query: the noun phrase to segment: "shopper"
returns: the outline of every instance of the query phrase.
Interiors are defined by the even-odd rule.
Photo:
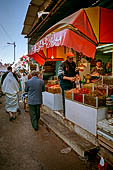
[[[58,73],[58,77],[60,80],[60,84],[62,91],[63,108],[64,115],[65,117],[65,96],[64,92],[65,90],[69,90],[75,87],[75,84],[76,76],[79,75],[79,72],[74,61],[73,60],[74,54],[71,52],[69,52],[65,55],[67,55],[67,60],[61,63],[59,67]]]
[[[32,74],[32,78],[28,80],[25,84],[25,91],[28,92],[28,99],[29,111],[31,120],[32,126],[36,132],[38,129],[38,122],[40,118],[40,109],[42,102],[42,92],[45,91],[45,88],[43,80],[42,80],[38,78],[39,74],[39,72],[33,71],[32,70],[31,76]]]
[[[6,77],[3,82],[2,87],[2,91],[5,95],[5,100],[6,98],[5,104],[6,112],[10,113],[9,114],[9,119],[10,121],[15,119],[16,118],[15,116],[15,112],[17,112],[18,106],[18,99],[19,85],[12,72],[8,72],[7,76]]]
[[[12,72],[12,67],[10,66],[7,67],[7,72],[6,72],[2,75],[1,82],[1,86],[3,84],[3,80],[4,81],[6,77],[9,72]],[[18,79],[15,73],[13,73],[13,75],[18,82]]]
[[[111,76],[112,74],[112,66],[110,62],[107,62],[105,65],[105,76]]]
[[[27,72],[24,72],[21,78],[21,83],[22,91],[22,95],[25,91],[25,83],[28,79],[28,77],[26,73]]]
[[[104,75],[105,73],[105,71],[102,65],[102,62],[99,58],[96,62],[96,65],[91,71],[92,76],[96,76],[99,77],[100,75]]]

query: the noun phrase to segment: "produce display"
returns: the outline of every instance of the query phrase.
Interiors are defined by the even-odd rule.
[[[85,95],[84,98],[84,104],[86,104],[96,107],[105,106],[106,101],[106,97],[102,95],[100,95],[101,93],[100,92],[95,90],[94,92],[93,92],[89,95]]]
[[[79,90],[75,88],[76,89],[73,89],[65,91],[65,98],[70,99],[68,100],[73,100],[83,103],[84,101],[84,104],[90,105],[95,107],[104,106],[106,102],[106,91],[102,91],[98,89],[95,89],[92,93],[92,91],[86,88],[82,88]],[[84,93],[84,98],[83,96]]]
[[[75,88],[74,89],[68,90],[65,91],[65,98],[73,100],[73,94],[75,93],[79,93],[79,90]]]
[[[79,102],[83,103],[83,94],[75,93],[74,94],[74,100]]]
[[[95,84],[92,83],[88,83],[90,84],[83,84],[83,86],[81,87],[89,89],[91,92],[92,90],[92,86]]]
[[[53,86],[55,85],[53,84],[47,84],[45,87],[45,91],[48,92],[48,89]]]
[[[90,94],[90,90],[86,88],[81,88],[80,90],[75,88],[70,90],[65,91],[65,97],[68,99],[75,100],[81,102],[83,102],[83,94]]]
[[[65,93],[65,98],[71,100],[77,101],[81,103],[96,107],[97,108],[102,106],[106,106],[106,97],[109,96],[113,95],[113,83],[111,78],[106,78],[106,76],[100,79],[99,79],[98,83],[94,83],[84,84],[81,89],[74,88],[70,90],[66,90]],[[50,93],[56,94],[61,93],[61,90],[60,85],[58,80],[48,80],[48,83],[46,85],[46,91]],[[106,82],[108,81],[108,84],[111,84],[112,82],[112,85],[102,84]]]
[[[106,96],[107,91],[106,93],[107,89],[107,87],[103,86],[96,86],[98,87],[94,87],[94,89],[95,93],[92,95],[99,96]]]
[[[99,90],[105,97],[106,94],[106,98],[108,96],[111,96],[113,93],[113,85],[105,85],[107,84],[97,85],[96,84],[94,85],[95,87],[94,86],[95,90]]]
[[[113,85],[113,76],[103,76],[103,84],[109,85]]]
[[[61,93],[60,85],[59,84],[58,80],[48,80],[48,82],[45,87],[46,91],[50,93],[56,94]]]
[[[50,87],[49,86],[48,91],[49,93],[58,94],[56,93],[61,93],[60,85],[54,85]]]

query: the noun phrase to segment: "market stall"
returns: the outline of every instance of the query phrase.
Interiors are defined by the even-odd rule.
[[[66,118],[78,125],[92,134],[96,136],[97,132],[97,125],[98,121],[108,118],[108,115],[106,114],[109,114],[109,119],[113,114],[113,105],[108,96],[113,96],[113,77],[111,76],[104,76],[94,83],[92,83],[84,84],[82,88],[81,89],[77,89],[77,88],[66,91],[65,90],[66,104]],[[109,111],[109,112],[106,111],[110,110]],[[111,114],[108,113],[110,112]]]
[[[91,59],[90,61],[83,60],[77,63],[81,74],[82,85],[82,89],[74,89],[66,93],[66,118],[78,125],[95,136],[97,132],[96,126],[98,121],[104,119],[106,115],[107,106],[105,108],[106,102],[106,97],[112,94],[109,90],[113,88],[110,86],[104,85],[103,78],[100,86],[94,85],[94,82],[101,77],[96,75],[92,77],[86,74],[90,74],[92,63],[94,64],[94,60],[96,53],[96,47],[105,44],[113,43],[113,24],[112,20],[113,16],[113,10],[106,9],[99,7],[95,7],[91,8],[81,9],[80,10],[65,18],[59,22],[54,25],[44,33],[33,47],[30,52],[29,56],[35,59],[39,64],[44,65],[45,61],[60,61],[64,60],[66,54],[64,49],[64,55],[57,55],[56,50],[58,48],[65,47],[82,54],[80,60],[85,56]],[[56,94],[51,93],[57,86],[54,88],[49,86],[49,91],[45,93],[44,98],[44,104],[45,104],[52,109],[55,110],[56,108],[55,104],[57,103],[57,100],[62,101],[58,98],[56,98]],[[50,49],[51,53],[46,52]],[[92,87],[88,87],[89,84]],[[58,109],[58,103],[57,107]]]

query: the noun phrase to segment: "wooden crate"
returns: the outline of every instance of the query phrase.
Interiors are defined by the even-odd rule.
[[[72,91],[65,91],[65,98],[71,100],[72,100]]]
[[[98,140],[99,144],[108,150],[113,153],[113,141],[109,140],[103,136],[99,135],[98,136]]]

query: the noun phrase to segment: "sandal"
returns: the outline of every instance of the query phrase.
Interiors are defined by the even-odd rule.
[[[9,112],[9,120],[11,121],[16,119],[12,112]]]
[[[9,116],[9,121],[10,121],[14,120],[12,116],[10,118]]]

